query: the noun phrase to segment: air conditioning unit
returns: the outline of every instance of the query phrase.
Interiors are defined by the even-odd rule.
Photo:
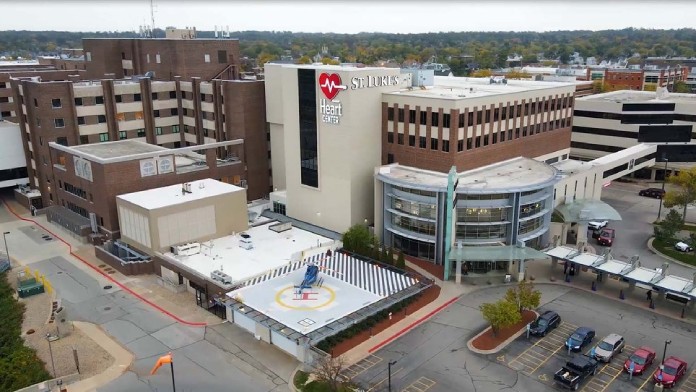
[[[191,256],[200,253],[201,248],[200,243],[187,243],[187,244],[172,246],[171,250],[173,254],[183,256]]]
[[[218,281],[226,285],[231,285],[232,283],[232,277],[227,274],[219,270],[213,270],[210,275],[212,280]]]
[[[240,236],[239,242],[239,246],[244,249],[250,250],[254,248],[250,235],[243,232]]]

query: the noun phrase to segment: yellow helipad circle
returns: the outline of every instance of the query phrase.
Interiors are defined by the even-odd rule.
[[[286,288],[278,291],[275,297],[276,304],[289,309],[298,310],[314,310],[322,308],[330,304],[334,301],[336,296],[335,291],[330,288],[325,286],[319,287],[314,287],[302,290],[303,296],[296,295],[295,290],[298,290],[293,286],[289,286]],[[297,304],[309,303],[316,304],[311,306],[307,305],[299,305]]]

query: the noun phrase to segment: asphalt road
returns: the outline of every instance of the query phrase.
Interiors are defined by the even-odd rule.
[[[613,257],[628,262],[633,255],[639,255],[641,264],[645,267],[654,268],[661,267],[666,260],[652,253],[647,247],[647,242],[653,233],[652,223],[656,220],[659,207],[660,200],[646,197],[638,196],[638,191],[648,186],[638,184],[613,182],[609,187],[603,189],[602,200],[616,209],[621,215],[623,219],[619,221],[613,221],[607,226],[616,229],[616,237],[615,242],[611,247]],[[691,278],[696,269],[674,263],[670,263],[668,274],[678,275],[687,278]],[[597,248],[597,253],[601,253],[604,247],[598,245],[596,240],[589,238],[590,243]],[[687,219],[696,219],[696,210],[691,209],[687,214]],[[662,208],[662,218],[667,213],[667,209]]]
[[[466,347],[466,342],[487,326],[480,316],[479,305],[502,297],[506,287],[482,289],[462,298],[427,322],[370,356],[370,363],[356,369],[355,379],[369,391],[386,391],[388,386],[388,361],[398,361],[392,367],[392,390],[419,392],[473,391],[480,392],[507,390],[512,391],[555,391],[552,382],[553,374],[568,358],[560,339],[544,342],[546,352],[525,356],[521,355],[537,342],[536,337],[528,340],[523,335],[497,355],[481,355],[470,352]],[[691,374],[696,358],[696,337],[693,333],[696,327],[599,296],[594,296],[566,287],[547,285],[537,285],[543,291],[541,310],[557,310],[563,319],[565,331],[560,329],[558,335],[566,339],[565,330],[570,331],[576,326],[587,326],[595,328],[600,338],[612,332],[623,334],[629,346],[651,345],[661,355],[665,339],[672,339],[667,354],[680,356],[690,364],[687,374]],[[584,390],[596,392],[627,391],[638,391],[647,377],[636,377],[629,381],[627,375],[613,369],[620,367],[622,360],[618,359],[584,386]],[[696,374],[679,385],[686,392],[696,392]],[[652,383],[646,383],[642,390],[646,392]],[[626,349],[621,359],[631,353]]]

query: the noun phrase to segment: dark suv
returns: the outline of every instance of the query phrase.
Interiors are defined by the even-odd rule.
[[[659,188],[648,188],[639,191],[639,195],[661,199],[663,198],[666,192],[663,190]]]
[[[537,318],[530,326],[530,334],[537,336],[544,336],[553,329],[559,326],[561,322],[561,318],[556,312],[552,311],[546,311]]]

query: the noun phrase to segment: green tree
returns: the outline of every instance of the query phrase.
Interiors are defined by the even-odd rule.
[[[297,62],[299,64],[310,64],[312,63],[312,59],[309,56],[305,55],[299,58]]]
[[[665,217],[663,221],[659,222],[655,229],[655,236],[660,239],[666,241],[670,241],[674,239],[677,232],[682,229],[683,223],[682,218],[679,213],[675,210],[671,209]]]
[[[356,224],[343,234],[342,238],[343,244],[343,248],[349,251],[367,256],[370,256],[369,250],[373,242],[373,236],[365,225],[360,224]]]
[[[388,249],[387,256],[387,260],[386,262],[390,265],[394,265],[394,251],[392,247],[389,247]]]
[[[500,329],[510,326],[521,321],[522,319],[517,304],[506,300],[507,299],[502,299],[494,303],[485,303],[480,306],[480,309],[483,317],[491,326],[494,336],[498,333]]]
[[[381,256],[377,259],[384,263],[388,263],[388,253],[387,248],[386,246],[382,246],[382,249]]]
[[[534,309],[539,306],[541,297],[541,292],[535,288],[532,282],[520,281],[516,287],[512,287],[505,293],[505,300],[517,304],[520,312],[521,312],[525,309]]]
[[[688,85],[683,81],[677,81],[675,84],[674,88],[674,92],[679,93],[690,93],[691,91]]]
[[[673,189],[667,191],[663,201],[664,206],[668,208],[676,206],[683,207],[683,217],[686,218],[686,211],[688,206],[696,203],[696,166],[688,169],[682,170],[677,175],[672,175],[667,178],[667,183],[674,185]]]
[[[396,261],[396,266],[401,269],[405,269],[406,267],[406,263],[404,255],[402,251],[399,251],[398,254],[397,263]]]
[[[481,69],[474,71],[471,76],[477,78],[483,78],[492,76],[492,71],[489,69]]]

